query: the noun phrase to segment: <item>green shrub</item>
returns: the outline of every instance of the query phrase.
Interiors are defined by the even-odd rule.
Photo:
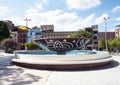
[[[13,53],[13,50],[17,49],[17,44],[13,39],[9,38],[5,39],[1,41],[1,46],[4,46],[5,48],[5,52],[9,53]]]
[[[35,42],[27,42],[26,45],[28,50],[41,50],[42,48],[38,46]]]
[[[14,39],[8,38],[1,41],[1,46],[5,46],[6,48],[7,50],[7,48],[16,49],[17,47],[17,45],[16,41],[12,40]]]

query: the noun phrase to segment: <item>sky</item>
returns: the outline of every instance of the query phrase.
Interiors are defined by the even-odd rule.
[[[32,27],[36,26],[40,27],[40,25],[48,25],[53,24],[54,26],[55,31],[76,31],[83,28],[88,27],[89,27],[92,25],[98,25],[98,28],[100,32],[104,32],[105,30],[105,18],[106,20],[107,31],[115,31],[116,25],[120,25],[120,0],[0,0],[0,20],[11,20],[15,26],[22,25],[26,25],[26,21],[25,20],[26,18],[31,21],[28,21],[28,27]]]

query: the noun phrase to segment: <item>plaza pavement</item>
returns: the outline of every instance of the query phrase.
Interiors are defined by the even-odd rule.
[[[15,65],[11,65],[11,59],[15,57],[13,56],[15,55],[11,54],[0,53],[0,85],[44,85],[44,84],[47,80],[48,76],[52,73],[50,71],[44,70],[31,69],[20,67]]]
[[[108,65],[102,67],[87,69],[72,70],[58,71],[54,71],[44,70],[32,69],[20,67],[15,65],[11,65],[11,59],[15,57],[13,56],[15,55],[11,54],[0,53],[0,85],[120,85],[120,64],[119,66],[120,60],[120,54],[115,54],[117,55],[113,56],[113,61]]]

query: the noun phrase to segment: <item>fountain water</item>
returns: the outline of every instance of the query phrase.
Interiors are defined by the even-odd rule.
[[[100,66],[105,64],[109,64],[108,63],[113,60],[112,59],[111,55],[110,57],[108,52],[100,51],[82,50],[78,50],[76,49],[81,49],[87,45],[90,41],[90,39],[80,38],[54,38],[48,39],[44,38],[36,39],[38,38],[34,39],[35,42],[45,48],[47,48],[47,51],[19,51],[15,53],[16,57],[16,59],[12,59],[13,63],[19,65],[33,68],[50,69],[76,69],[89,67],[93,67]]]

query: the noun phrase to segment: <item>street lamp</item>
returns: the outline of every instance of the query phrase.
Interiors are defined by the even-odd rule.
[[[31,19],[28,19],[26,18],[23,20],[26,21],[26,28],[28,28],[28,22],[31,21]],[[25,43],[25,50],[27,50],[27,47]],[[28,32],[28,29],[27,29],[26,37]],[[27,39],[27,38],[26,38]],[[26,41],[27,41],[27,40]]]
[[[32,20],[30,19],[25,18],[24,21],[26,21],[26,27],[28,27],[28,22]]]
[[[106,51],[108,51],[107,40],[107,20],[111,18],[108,17],[104,17],[105,23],[105,41]]]

